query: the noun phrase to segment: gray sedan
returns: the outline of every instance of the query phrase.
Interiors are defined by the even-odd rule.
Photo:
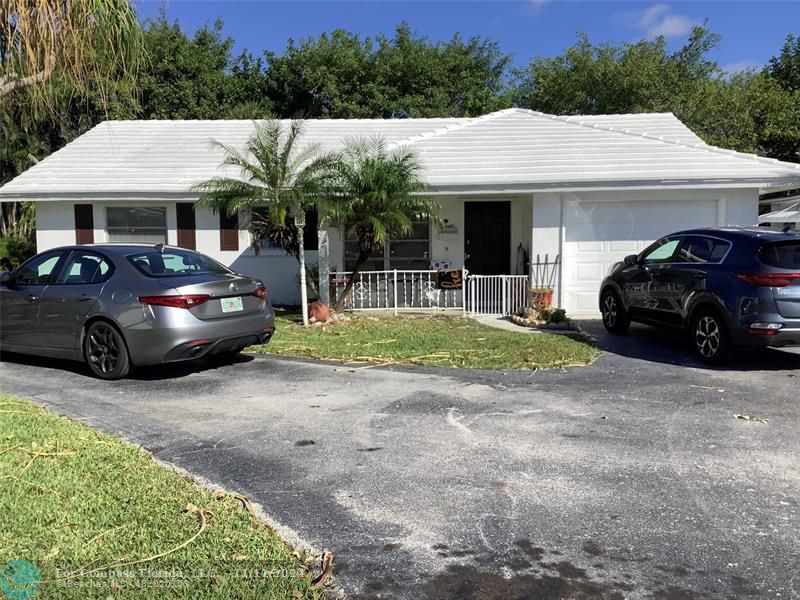
[[[104,379],[124,378],[132,367],[195,359],[213,354],[236,354],[249,345],[268,342],[275,329],[274,313],[262,281],[235,273],[207,256],[186,249],[147,245],[98,244],[64,247],[45,251],[30,259],[13,272],[0,274],[0,350],[85,361],[93,374]]]

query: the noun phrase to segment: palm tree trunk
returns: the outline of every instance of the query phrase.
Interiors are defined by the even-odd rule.
[[[298,257],[300,274],[301,309],[302,313],[303,325],[307,327],[309,325],[308,306],[308,298],[306,280],[306,270],[304,244],[304,231],[303,224],[300,223],[300,219],[295,215],[294,220],[297,229],[298,251]]]
[[[355,279],[359,274],[361,269],[370,257],[370,254],[363,251],[360,252],[353,270],[343,291],[337,298],[333,308],[338,312],[342,310],[345,302],[351,291],[354,284]]]

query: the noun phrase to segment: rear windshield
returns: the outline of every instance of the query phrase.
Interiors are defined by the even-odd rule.
[[[221,264],[204,255],[186,250],[166,249],[162,252],[155,250],[148,250],[128,255],[127,258],[140,272],[149,277],[167,277],[210,274],[227,274],[232,272]]]
[[[763,246],[759,253],[759,260],[764,264],[772,267],[784,269],[800,270],[800,241],[790,241],[773,243]]]

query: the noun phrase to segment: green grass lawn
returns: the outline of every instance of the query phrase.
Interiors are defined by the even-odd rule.
[[[10,561],[29,560],[40,572],[39,592],[30,587],[12,592],[12,600],[34,598],[82,599],[95,598],[217,598],[221,599],[254,598],[274,599],[321,598],[321,592],[310,590],[307,565],[271,531],[254,518],[233,495],[211,494],[186,478],[159,465],[134,446],[10,396],[0,395],[0,569],[6,568],[0,581],[0,598],[6,598]],[[16,562],[18,587],[25,576]],[[70,576],[76,570],[83,570],[84,575]]]
[[[485,326],[471,319],[449,316],[379,316],[352,315],[347,321],[331,325],[304,328],[299,325],[300,317],[296,313],[278,311],[276,332],[270,344],[250,348],[259,352],[301,356],[322,359],[489,369],[522,369],[545,368],[588,364],[598,355],[598,351],[589,343],[562,335],[516,333]]]

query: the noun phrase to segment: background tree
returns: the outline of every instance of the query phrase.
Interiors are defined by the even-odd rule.
[[[344,227],[346,237],[357,241],[359,253],[355,264],[344,290],[335,303],[336,310],[342,308],[362,267],[378,250],[382,249],[388,239],[408,236],[412,231],[414,221],[432,221],[439,226],[438,203],[421,194],[427,189],[421,177],[421,168],[414,154],[402,149],[391,149],[381,138],[370,140],[357,140],[348,144],[340,160],[333,165],[335,176],[333,187],[337,201],[330,206],[330,215]]]
[[[217,119],[230,117],[245,118],[264,117],[270,108],[262,62],[245,51],[235,59],[232,55],[233,38],[222,36],[223,23],[219,19],[211,26],[200,27],[190,38],[177,22],[169,23],[163,11],[159,17],[147,23],[144,38],[149,60],[140,75],[141,97],[140,117],[147,119]]]
[[[517,105],[556,114],[610,114],[648,112],[672,112],[708,143],[741,151],[757,153],[798,162],[800,131],[797,92],[792,90],[792,67],[797,45],[791,35],[780,56],[770,61],[770,67],[761,74],[751,71],[731,75],[724,73],[708,56],[721,39],[703,27],[695,27],[685,45],[671,53],[663,37],[633,43],[593,45],[585,34],[579,34],[577,42],[563,54],[553,58],[536,58],[526,67],[515,72],[516,86],[513,95]]]
[[[285,128],[279,120],[271,119],[264,122],[255,123],[255,130],[244,151],[229,145],[214,142],[223,152],[222,167],[238,169],[241,177],[215,177],[195,187],[202,194],[197,204],[208,206],[215,212],[223,211],[229,215],[243,215],[248,228],[253,236],[253,246],[257,250],[263,242],[267,231],[276,225],[283,225],[290,217],[296,230],[303,323],[308,325],[308,311],[303,231],[306,209],[319,201],[332,165],[336,160],[333,155],[323,155],[317,144],[302,144],[303,121],[293,120]]]
[[[505,97],[507,68],[511,57],[500,52],[495,42],[477,37],[465,40],[457,34],[447,42],[434,43],[413,33],[407,24],[401,23],[391,38],[380,35],[374,40],[341,30],[296,42],[291,39],[283,55],[267,52],[267,74],[275,110],[284,115],[303,115],[309,117],[365,118],[477,116],[509,105],[510,100]]]
[[[143,56],[141,30],[135,11],[128,0],[72,0],[55,2],[51,0],[5,0],[0,6],[0,98],[4,99],[14,93],[25,93],[34,106],[52,100],[51,91],[62,85],[79,93],[93,88],[103,95],[110,71],[116,72],[116,79],[134,79]]]

